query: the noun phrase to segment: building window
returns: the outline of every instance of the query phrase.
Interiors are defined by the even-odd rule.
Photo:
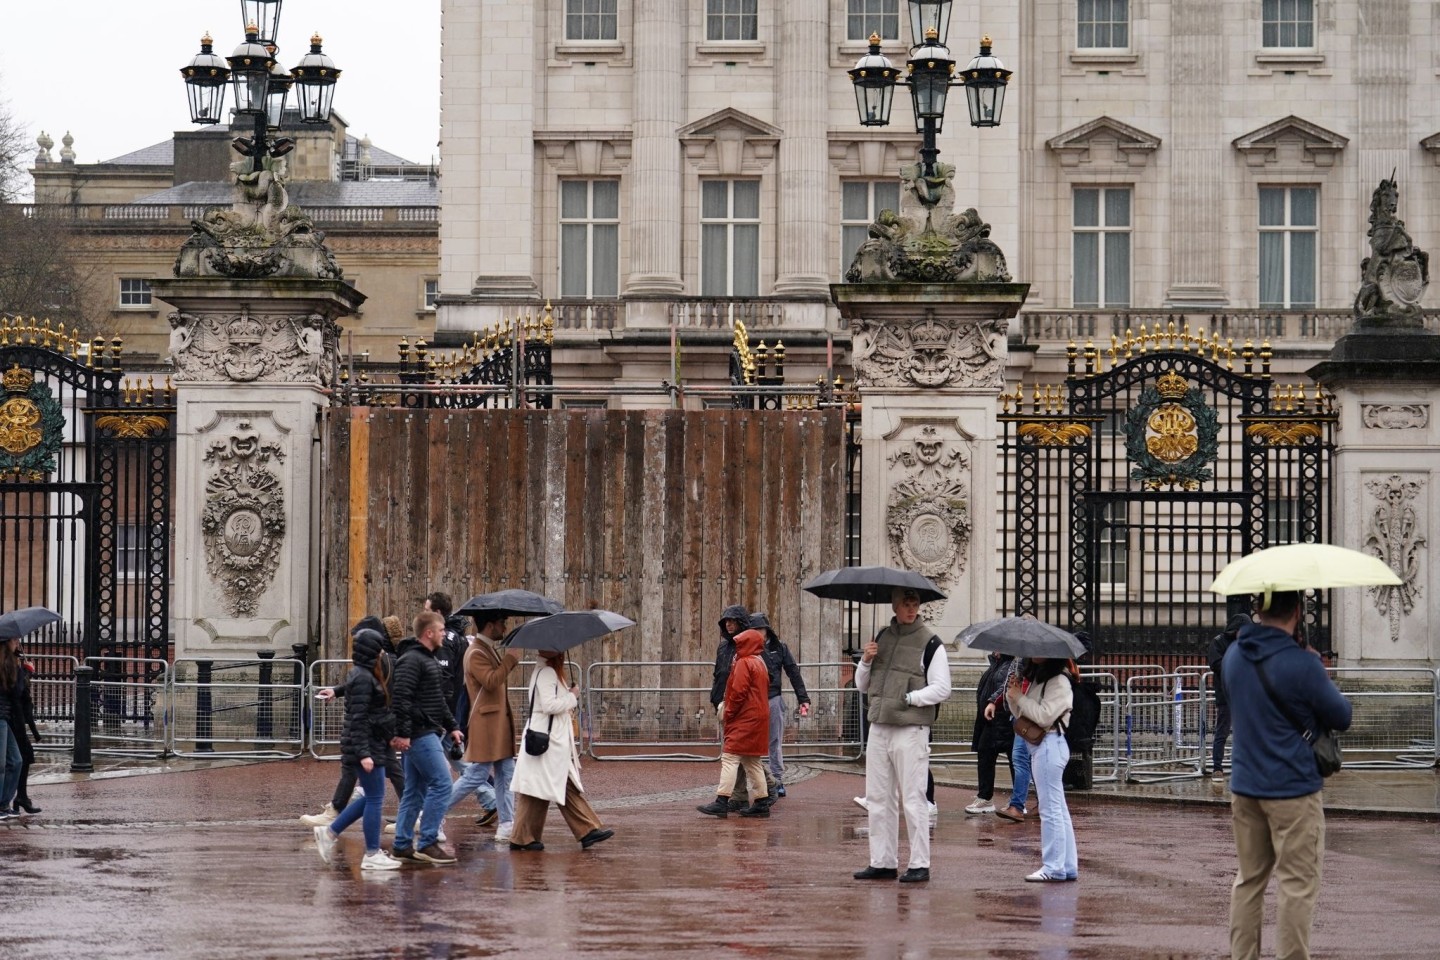
[[[1316,302],[1318,203],[1318,188],[1260,188],[1259,195],[1259,298],[1261,307],[1285,309],[1313,308]]]
[[[862,180],[843,181],[842,186],[841,235],[842,243],[841,277],[848,269],[860,245],[867,239],[869,226],[878,216],[881,211],[887,209],[898,211],[900,204],[898,179],[876,181]]]
[[[617,0],[566,0],[565,35],[567,40],[615,40],[617,36]]]
[[[847,39],[854,41],[867,41],[872,34],[877,34],[883,39],[898,40],[899,30],[898,0],[848,0],[847,19]]]
[[[1097,537],[1097,583],[1112,590],[1124,590],[1128,584],[1129,525],[1128,515],[1129,504],[1121,499],[1103,504],[1098,522]]]
[[[147,307],[152,305],[152,293],[150,285],[147,280],[135,278],[121,278],[120,285],[119,306],[124,307]]]
[[[706,36],[709,41],[755,41],[758,35],[757,18],[757,0],[707,0]]]
[[[130,523],[117,523],[115,530],[115,572],[120,580],[134,580],[143,577],[146,571],[145,540],[145,530],[142,525]]]
[[[1128,0],[1078,0],[1077,13],[1077,47],[1083,49],[1099,49],[1129,48],[1128,27]]]
[[[424,280],[423,305],[423,309],[427,311],[434,311],[436,308],[436,302],[439,295],[439,280]]]
[[[618,296],[619,184],[617,180],[567,180],[561,182],[560,239],[560,296],[567,298],[610,298]]]
[[[1073,199],[1073,305],[1077,308],[1126,307],[1130,305],[1131,247],[1131,190],[1127,188],[1076,188]]]
[[[1300,501],[1293,497],[1272,496],[1266,498],[1266,547],[1301,542],[1300,529],[1301,518]]]
[[[1314,46],[1314,17],[1313,0],[1263,0],[1262,9],[1263,26],[1262,30],[1263,46],[1267,48],[1310,48]]]
[[[759,292],[759,180],[708,180],[701,184],[701,296],[757,296]]]

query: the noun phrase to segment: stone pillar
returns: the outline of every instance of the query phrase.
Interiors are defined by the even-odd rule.
[[[681,158],[677,132],[684,120],[685,64],[684,5],[670,0],[638,0],[634,5],[633,139],[629,181],[629,231],[631,272],[625,283],[625,295],[676,295],[684,292],[681,270]]]
[[[814,242],[814,238],[826,236],[828,161],[827,116],[828,72],[827,45],[816,40],[827,35],[829,6],[826,0],[789,0],[778,7],[781,16],[780,49],[778,58],[777,110],[778,124],[784,133],[779,156],[779,238],[775,294],[823,297],[827,291],[826,245]]]
[[[259,651],[291,652],[292,644],[308,644],[318,609],[314,524],[319,505],[313,501],[318,411],[328,404],[327,391],[337,366],[338,317],[354,314],[365,298],[345,281],[292,278],[260,280],[202,278],[151,281],[157,297],[173,305],[171,359],[177,391],[176,509],[174,614],[177,657],[252,659]]]
[[[1168,148],[1171,159],[1171,263],[1165,306],[1223,307],[1230,297],[1221,283],[1219,251],[1227,246],[1222,213],[1225,208],[1224,177],[1230,163],[1228,139],[1224,134],[1224,111],[1214,108],[1223,98],[1224,72],[1214,68],[1225,56],[1226,24],[1207,0],[1181,0],[1171,5],[1171,41],[1167,65],[1176,116]]]
[[[995,477],[1002,468],[997,451],[997,401],[1007,360],[1007,323],[1024,302],[1029,285],[1004,282],[892,283],[834,284],[830,294],[853,333],[852,363],[862,398],[861,561],[919,571],[934,581],[948,594],[948,600],[926,605],[922,613],[947,644],[969,623],[994,616],[998,595],[993,522],[997,510]]]

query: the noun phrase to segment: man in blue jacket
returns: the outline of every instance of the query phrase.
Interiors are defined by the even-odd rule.
[[[1318,656],[1295,640],[1303,606],[1297,591],[1272,593],[1253,624],[1242,627],[1222,660],[1223,681],[1230,705],[1233,738],[1231,779],[1233,828],[1237,847],[1238,868],[1232,890],[1230,917],[1231,956],[1236,960],[1251,960],[1260,956],[1264,892],[1272,871],[1279,876],[1275,954],[1278,960],[1309,959],[1309,935],[1321,878],[1325,831],[1321,794],[1322,782],[1311,747],[1268,693],[1259,671],[1290,712],[1313,733],[1347,730],[1353,710],[1328,676]]]

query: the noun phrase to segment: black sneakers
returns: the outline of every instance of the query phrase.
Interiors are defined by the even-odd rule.
[[[493,808],[484,810],[483,814],[476,818],[476,824],[481,827],[488,826],[496,820],[497,816],[497,810]]]
[[[930,872],[928,868],[909,868],[904,874],[899,877],[899,882],[904,883],[929,882],[930,878]]]
[[[899,871],[895,868],[880,868],[872,866],[868,866],[862,870],[858,871],[853,874],[853,878],[859,880],[893,880],[897,878]]]
[[[609,839],[614,836],[614,831],[610,829],[595,829],[586,834],[581,840],[582,849],[588,849],[593,846]]]
[[[525,851],[544,851],[544,846],[543,842],[537,840],[526,844],[509,843],[509,849],[514,852]]]

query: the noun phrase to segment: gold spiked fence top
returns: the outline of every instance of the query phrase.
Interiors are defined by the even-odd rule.
[[[777,339],[773,348],[768,346],[763,340],[752,348],[750,344],[748,330],[743,321],[737,320],[734,325],[733,346],[739,357],[745,385],[755,385],[760,377],[770,376],[769,367],[772,361],[775,365],[774,376],[783,378],[786,350],[782,340]]]
[[[1097,376],[1108,372],[1116,366],[1139,356],[1162,352],[1190,353],[1224,366],[1228,370],[1234,372],[1239,361],[1243,375],[1269,377],[1273,353],[1269,339],[1264,339],[1257,351],[1253,340],[1247,339],[1237,350],[1234,338],[1222,338],[1206,329],[1192,330],[1188,322],[1178,327],[1173,319],[1162,325],[1158,320],[1151,328],[1141,323],[1138,334],[1128,327],[1123,337],[1112,335],[1108,346],[1097,347],[1090,339],[1080,348],[1072,339],[1067,346],[1068,372],[1070,376]]]
[[[1002,406],[1002,415],[1060,416],[1067,415],[1070,409],[1064,385],[1016,383],[1012,391],[1003,392],[998,396]],[[1335,415],[1335,396],[1313,382],[1308,395],[1305,383],[1273,385],[1270,397],[1270,415],[1288,415],[1330,417]],[[1028,408],[1026,397],[1027,389],[1029,393]]]
[[[510,349],[522,336],[525,342],[538,342],[548,346],[553,345],[554,335],[553,307],[547,300],[541,315],[525,314],[503,319],[498,323],[474,332],[469,342],[454,350],[433,351],[424,339],[419,339],[412,345],[407,337],[401,340],[398,347],[401,372],[424,373],[430,383],[456,383],[473,368],[501,352]]]

